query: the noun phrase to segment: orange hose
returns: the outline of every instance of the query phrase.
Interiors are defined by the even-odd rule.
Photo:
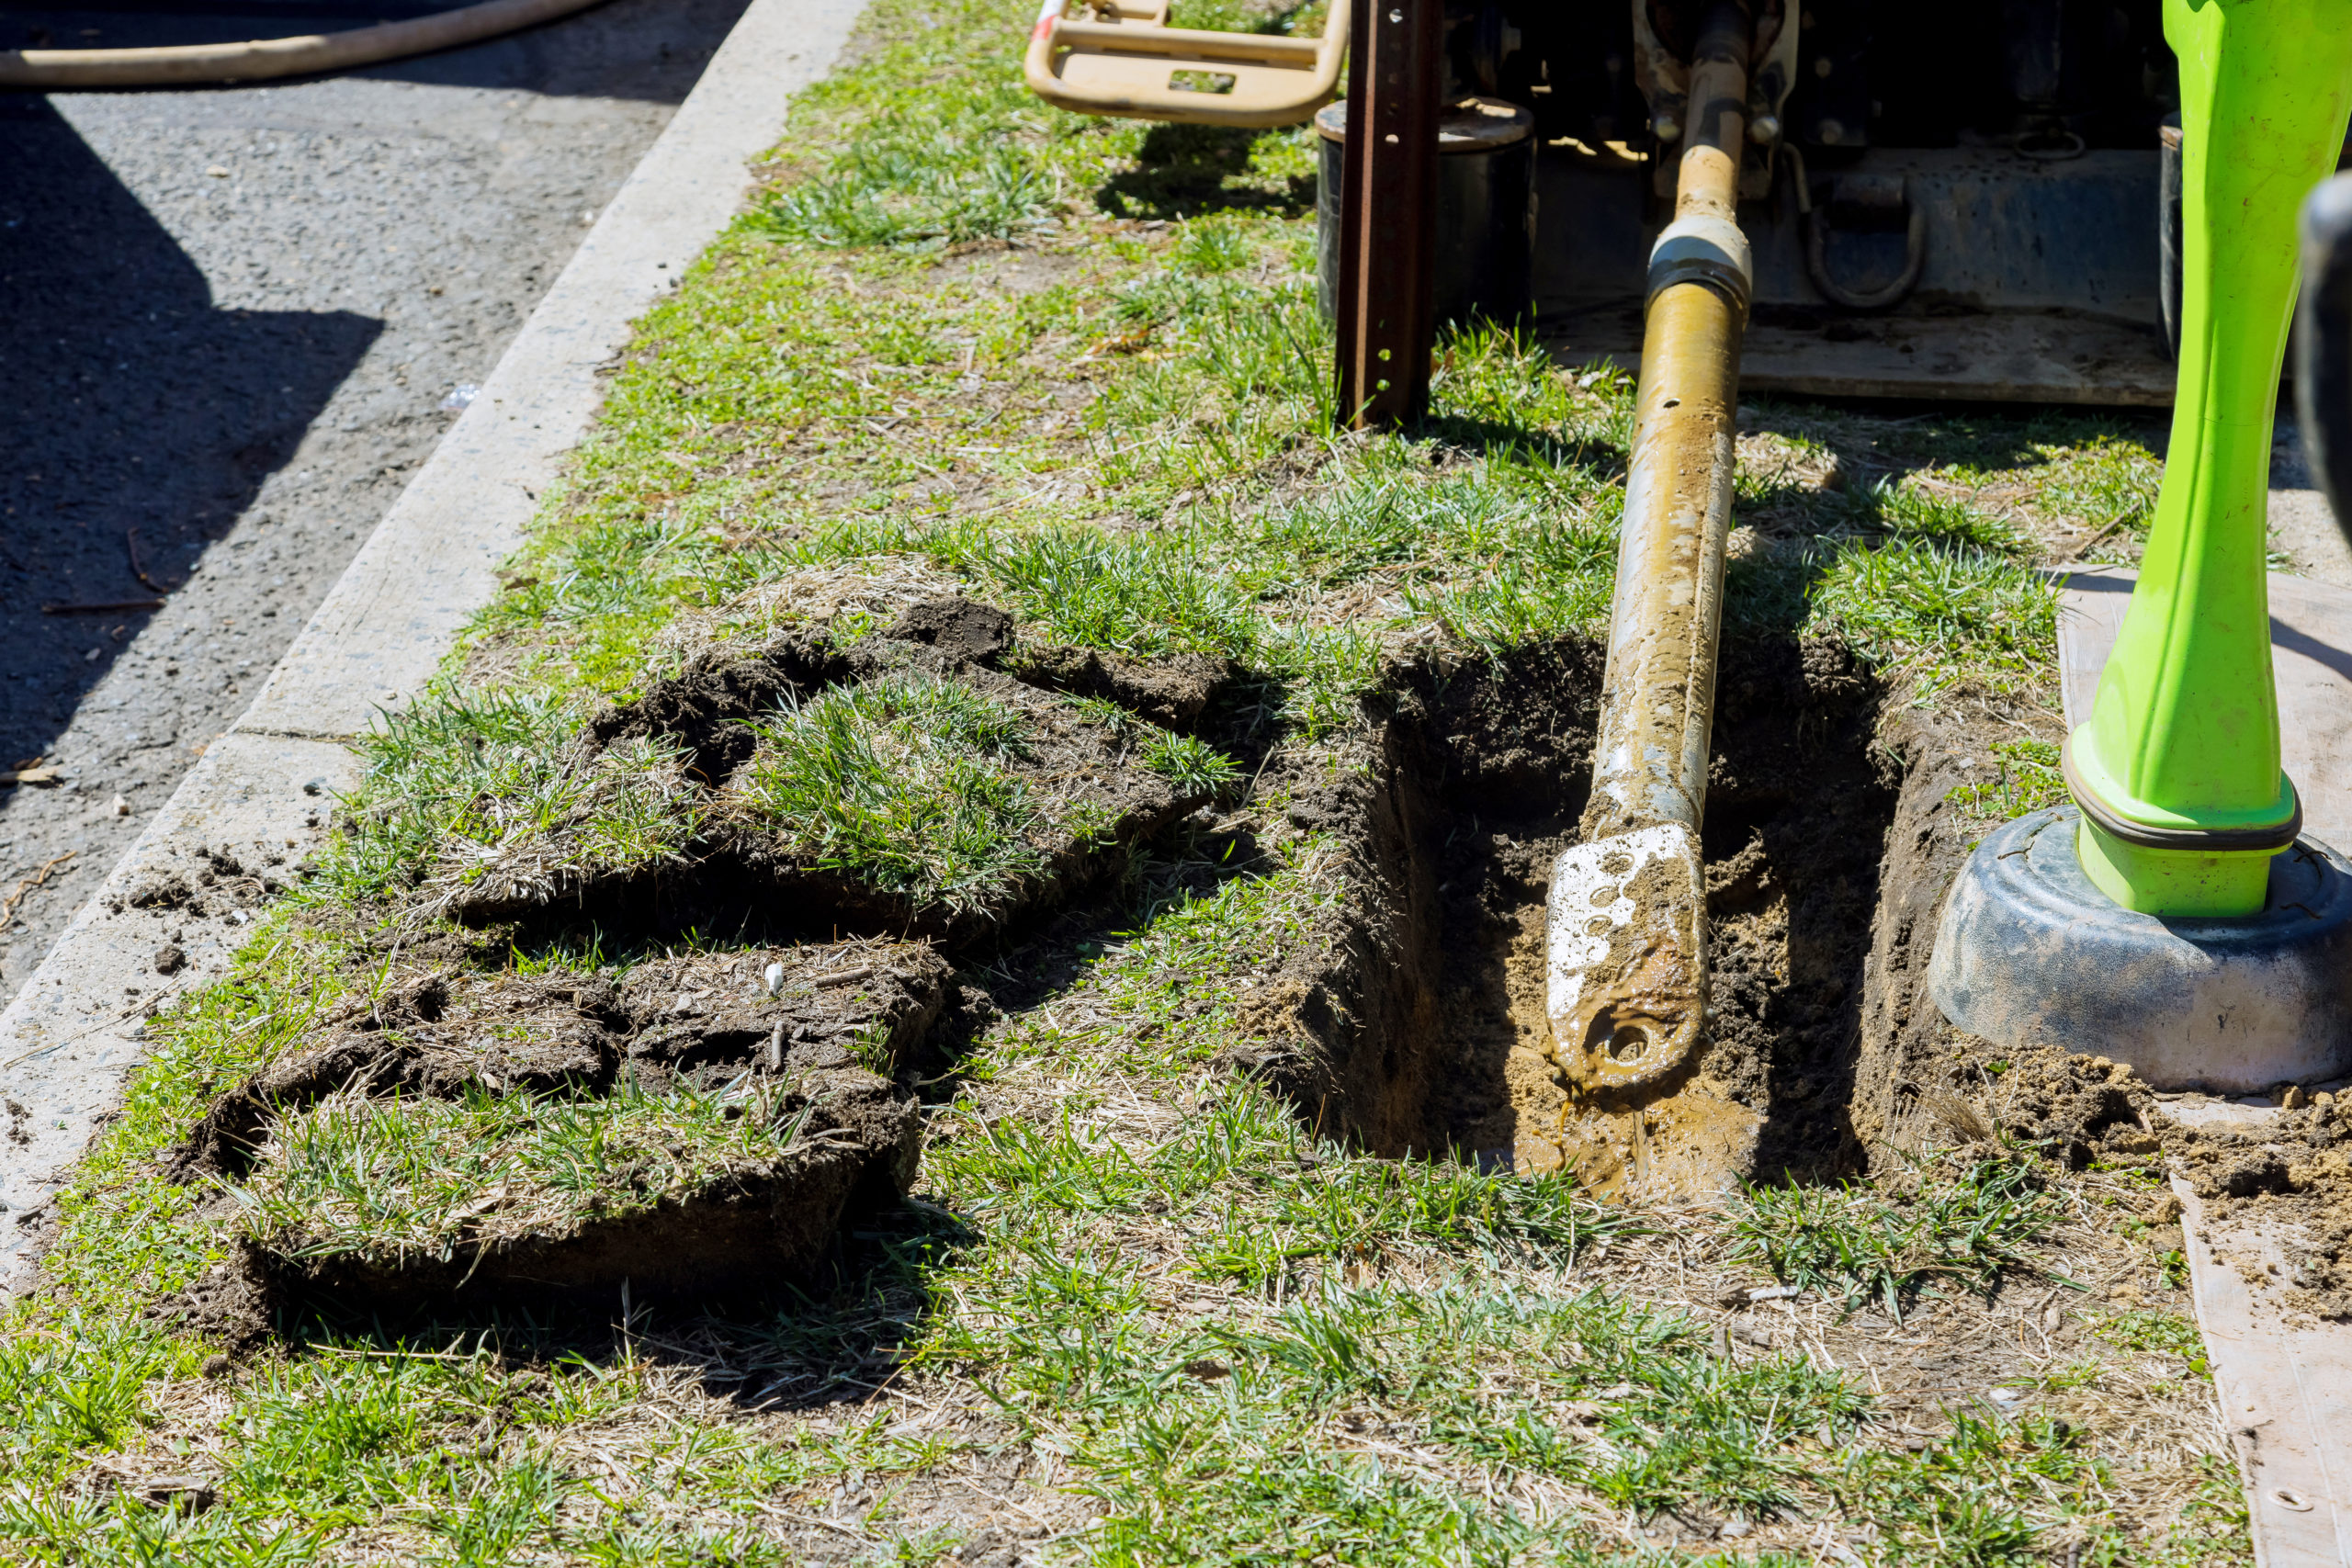
[[[97,50],[33,50],[0,52],[0,87],[39,90],[220,85],[345,70],[472,43],[587,9],[601,0],[482,0],[457,10],[334,33],[214,44]]]

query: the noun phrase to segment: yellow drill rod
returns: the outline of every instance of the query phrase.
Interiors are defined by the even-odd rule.
[[[1703,865],[1699,839],[1709,757],[1721,603],[1734,475],[1737,368],[1753,267],[1735,215],[1745,119],[1749,21],[1745,5],[1724,2],[1711,10],[1693,55],[1689,124],[1679,162],[1676,217],[1653,247],[1645,342],[1593,781],[1581,839],[1555,865],[1549,914],[1549,1003],[1555,1058],[1570,1080],[1588,1091],[1629,1090],[1677,1078],[1696,1049],[1705,1010],[1707,979]]]

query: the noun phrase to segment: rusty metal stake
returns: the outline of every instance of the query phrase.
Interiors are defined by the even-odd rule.
[[[1353,8],[1349,83],[1349,130],[1344,148],[1337,356],[1337,422],[1341,429],[1396,425],[1417,418],[1425,411],[1430,367],[1442,0],[1351,0]]]
[[[1702,29],[1692,65],[1690,109],[1679,171],[1676,216],[1652,249],[1645,341],[1591,795],[1578,843],[1555,863],[1548,913],[1548,1004],[1555,1064],[1583,1095],[1686,1093],[1708,998],[1704,874],[1700,836],[1709,760],[1719,623],[1734,472],[1737,369],[1753,268],[1735,213],[1744,126],[1749,22],[1744,4],[1717,3]],[[1709,1154],[1639,1158],[1634,1174],[1667,1177],[1675,1187],[1719,1187],[1729,1175],[1722,1115],[1710,1116]]]

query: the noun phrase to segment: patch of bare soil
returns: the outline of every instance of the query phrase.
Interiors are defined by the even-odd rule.
[[[1880,694],[1842,649],[1826,643],[1736,643],[1724,649],[1704,847],[1709,865],[1713,1016],[1692,1069],[1647,1103],[1574,1096],[1549,1052],[1544,993],[1544,904],[1553,860],[1576,839],[1588,785],[1602,650],[1570,640],[1492,664],[1404,671],[1353,773],[1332,784],[1295,781],[1294,824],[1338,830],[1354,848],[1351,902],[1330,933],[1329,958],[1306,959],[1271,990],[1296,1018],[1289,1039],[1248,1054],[1244,1063],[1278,1081],[1310,1118],[1386,1153],[1452,1151],[1489,1163],[1556,1168],[1571,1145],[1589,1168],[1594,1150],[1654,1131],[1660,1101],[1732,1105],[1750,1131],[1727,1156],[1742,1176],[1854,1168],[1862,1154],[1850,1124],[1863,979],[1894,782],[1869,745]],[[1615,1170],[1588,1171],[1600,1186],[1613,1185]]]
[[[705,828],[678,860],[567,876],[482,874],[447,905],[453,918],[477,923],[510,919],[599,922],[605,930],[815,936],[845,931],[920,935],[960,946],[1069,899],[1138,845],[1207,802],[1210,790],[1178,786],[1149,768],[1104,726],[1086,721],[1053,693],[1099,697],[1154,723],[1189,728],[1235,680],[1227,662],[1187,656],[1150,662],[1088,650],[1029,649],[1009,673],[1012,620],[1001,608],[946,596],[912,603],[881,636],[842,647],[825,631],[792,630],[756,648],[711,645],[639,700],[601,712],[588,727],[594,746],[653,736],[685,747],[687,781],[706,807]],[[824,692],[908,671],[954,682],[1018,715],[1026,728],[1023,746],[1002,760],[1002,774],[1046,807],[1029,838],[1033,866],[980,886],[939,893],[910,892],[805,845],[743,807],[739,795],[759,744],[757,725]]]
[[[1111,702],[1166,728],[1190,731],[1201,724],[1213,707],[1241,682],[1243,673],[1232,660],[1198,654],[1178,654],[1148,660],[1093,649],[1052,647],[1021,649],[1014,665],[1023,680],[1053,691]]]

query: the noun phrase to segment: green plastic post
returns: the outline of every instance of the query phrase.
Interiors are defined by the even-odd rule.
[[[2183,134],[2183,287],[2178,380],[2168,458],[2142,571],[2088,718],[2069,736],[2069,782],[2086,815],[2075,846],[2086,873],[2108,895],[2132,910],[2187,917],[2251,915],[2263,908],[2269,861],[2278,848],[2154,847],[2121,838],[2089,820],[2100,813],[2149,830],[2277,830],[2296,818],[2296,795],[2282,772],[2267,602],[2267,502],[2273,416],[2296,284],[2296,218],[2301,200],[2335,167],[2352,103],[2352,0],[2165,0],[2165,34],[2179,61]]]

